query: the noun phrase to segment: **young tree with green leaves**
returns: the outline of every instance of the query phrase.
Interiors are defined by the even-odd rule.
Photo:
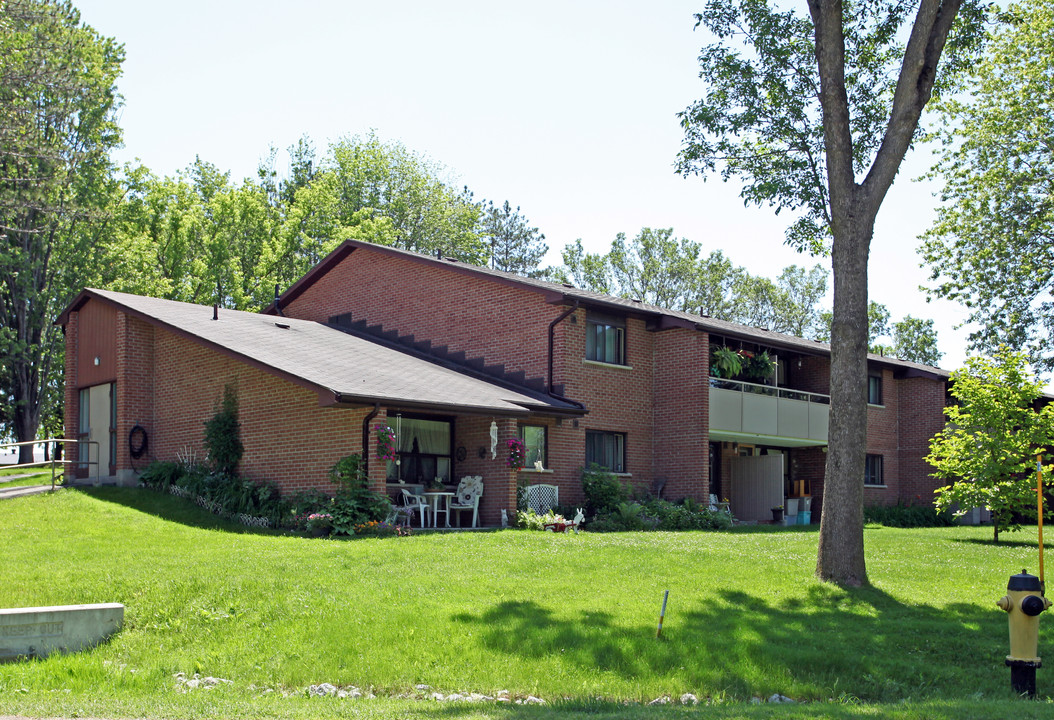
[[[787,241],[802,250],[818,251],[831,247],[834,293],[832,336],[830,432],[816,573],[820,579],[853,585],[867,582],[863,542],[862,482],[866,451],[867,261],[877,213],[917,133],[921,114],[943,76],[959,70],[978,46],[985,6],[974,0],[920,0],[908,3],[885,0],[808,0],[809,18],[765,0],[710,0],[696,21],[714,37],[698,58],[707,95],[680,114],[685,137],[678,168],[684,174],[721,172],[723,178],[740,177],[744,201],[800,213],[787,232]]]
[[[427,254],[439,253],[478,265],[486,265],[489,257],[487,248],[479,235],[480,210],[467,188],[456,189],[448,178],[446,168],[413,153],[398,142],[384,143],[373,132],[366,137],[346,138],[332,144],[321,164],[321,170],[330,172],[334,178],[339,222],[343,227],[356,224],[353,216],[361,211],[388,218],[394,230],[394,246]],[[297,197],[295,205],[303,201]]]
[[[932,269],[933,294],[962,303],[969,309],[970,347],[987,353],[1002,345],[1025,351],[1038,368],[1054,370],[1054,261],[1054,29],[1054,0],[1032,0],[1011,4],[992,33],[988,54],[964,76],[959,92],[937,105],[943,120],[936,134],[944,147],[930,177],[944,180],[937,220],[924,237],[921,254]]]
[[[54,319],[81,285],[92,264],[92,228],[104,217],[111,166],[109,153],[121,140],[115,117],[120,102],[115,85],[123,59],[123,46],[80,23],[80,16],[70,3],[44,0],[7,0],[0,4],[0,357],[3,363],[0,379],[6,383],[0,395],[8,400],[9,423],[17,441],[35,440],[42,413],[64,358],[61,330],[53,325]],[[32,461],[32,446],[23,446],[20,461]]]
[[[1036,501],[1035,467],[1037,451],[1049,446],[1054,440],[1054,405],[1046,404],[1038,411],[1035,403],[1042,393],[1042,385],[1029,370],[1024,354],[1000,348],[992,358],[970,357],[962,369],[953,372],[950,391],[957,403],[945,408],[948,425],[931,440],[927,461],[935,468],[934,475],[950,483],[937,491],[937,506],[941,509],[957,508],[962,512],[975,508],[989,508],[992,512],[994,540],[998,542],[1000,530],[1019,530],[1018,515],[1035,515]]]

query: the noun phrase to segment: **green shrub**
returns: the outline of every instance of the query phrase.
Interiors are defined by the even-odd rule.
[[[220,408],[212,418],[205,423],[205,441],[212,467],[219,472],[231,475],[235,474],[244,450],[239,434],[240,424],[238,420],[237,397],[233,388],[228,385],[225,389]]]
[[[374,521],[384,521],[391,511],[391,505],[387,497],[379,495],[368,488],[360,457],[357,453],[339,459],[330,470],[330,479],[340,487],[328,510],[333,516],[333,533],[350,535],[355,533],[355,527]]]
[[[864,523],[875,523],[890,527],[913,528],[946,527],[956,524],[950,511],[938,511],[934,506],[914,505],[906,505],[902,503],[892,506],[873,506],[864,508]]]
[[[140,475],[140,481],[148,487],[164,491],[176,482],[183,472],[182,466],[176,462],[167,462],[155,461],[148,466]]]
[[[614,474],[595,464],[591,464],[588,468],[584,469],[581,474],[582,487],[586,500],[585,512],[587,516],[616,512],[620,505],[630,500],[630,494]]]

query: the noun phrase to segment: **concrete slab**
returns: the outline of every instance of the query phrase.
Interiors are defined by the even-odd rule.
[[[25,657],[42,657],[56,651],[74,652],[94,646],[119,630],[123,623],[124,605],[117,603],[0,609],[0,662]]]

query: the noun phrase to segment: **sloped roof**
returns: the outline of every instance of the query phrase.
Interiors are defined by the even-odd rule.
[[[379,402],[392,406],[464,413],[495,413],[503,415],[552,414],[584,414],[583,408],[537,393],[515,391],[453,370],[362,338],[350,335],[316,322],[220,308],[214,321],[212,307],[96,289],[85,289],[62,314],[57,323],[65,325],[71,312],[93,298],[112,305],[134,316],[315,391],[323,404],[367,405]]]
[[[830,356],[830,344],[756,327],[751,327],[706,316],[668,309],[631,299],[617,297],[535,278],[530,278],[445,257],[435,257],[401,249],[354,240],[346,240],[281,295],[278,302],[284,304],[293,300],[353,252],[361,249],[404,258],[459,273],[485,277],[498,283],[517,286],[540,293],[551,304],[569,304],[577,301],[588,307],[605,308],[651,320],[658,328],[677,327],[693,328],[728,338],[809,355]],[[875,354],[868,354],[869,362],[890,367],[899,374],[947,378],[951,375],[944,369]],[[262,312],[275,314],[275,306],[273,302]]]

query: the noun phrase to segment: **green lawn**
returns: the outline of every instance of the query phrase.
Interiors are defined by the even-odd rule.
[[[18,486],[45,485],[52,485],[52,475],[50,467],[43,468],[31,467],[29,468],[7,469],[0,469],[0,489]],[[56,484],[62,484],[61,466],[56,479]]]
[[[388,539],[314,540],[232,526],[181,500],[143,490],[100,488],[0,501],[4,553],[0,607],[109,602],[126,604],[125,629],[93,652],[0,665],[0,712],[34,716],[161,717],[621,717],[681,717],[697,710],[622,705],[691,692],[710,705],[705,717],[1046,717],[1053,711],[1048,703],[1010,700],[1006,616],[995,607],[1010,574],[1037,567],[1033,528],[993,547],[988,527],[923,530],[868,529],[866,537],[871,588],[844,591],[813,579],[817,536],[815,530],[557,535],[517,531],[430,535]],[[398,699],[421,683],[443,693],[472,692],[544,697],[549,707],[488,703],[477,705]],[[374,690],[379,699],[306,698],[306,687],[323,682]],[[227,678],[231,685],[181,694],[173,676],[179,672]],[[791,707],[749,704],[776,692],[807,703]],[[654,638],[659,607],[665,589],[670,595],[662,640]],[[1039,695],[1054,695],[1054,670],[1039,670]],[[1041,653],[1054,639],[1049,615],[1041,622]]]

